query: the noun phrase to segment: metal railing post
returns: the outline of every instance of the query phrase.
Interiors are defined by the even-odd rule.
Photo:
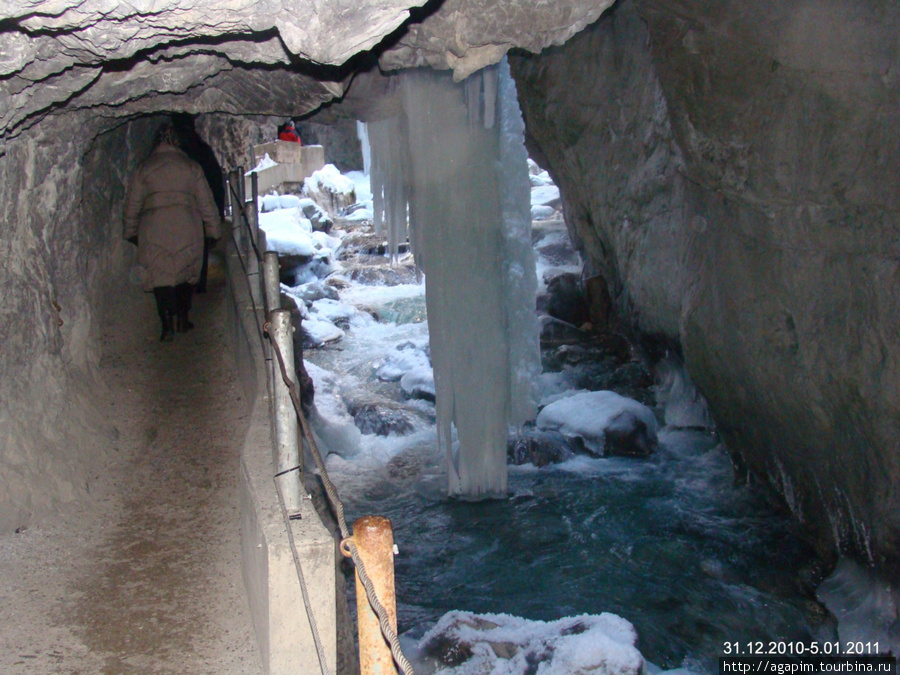
[[[276,440],[276,455],[275,460],[277,479],[284,498],[285,505],[289,512],[295,513],[299,510],[301,494],[300,487],[300,459],[298,437],[298,421],[288,387],[284,382],[279,368],[274,377],[274,405]],[[271,337],[277,345],[283,357],[285,368],[292,381],[296,382],[296,376],[293,346],[293,333],[290,310],[277,309],[270,313]]]
[[[267,251],[264,255],[263,276],[265,289],[266,303],[266,310],[267,314],[273,311],[281,308],[278,254],[272,251]]]
[[[354,521],[352,537],[367,574],[372,583],[377,597],[386,610],[389,622],[396,633],[397,627],[396,600],[394,581],[394,549],[392,527],[389,519],[382,516],[366,516]],[[390,647],[383,636],[378,617],[368,602],[365,590],[357,573],[356,580],[357,614],[358,618],[360,675],[384,675],[397,673]]]
[[[242,206],[246,201],[245,172],[243,166],[238,166],[236,169],[239,179],[239,187],[238,192],[240,203]]]
[[[247,204],[247,211],[249,227],[248,246],[248,259],[247,271],[250,284],[251,296],[255,305],[262,305],[262,285],[260,275],[260,262],[255,254],[254,246],[259,240],[260,236],[258,212],[258,177],[255,172],[251,174],[252,198]],[[256,250],[261,250],[257,246]]]
[[[225,207],[226,215],[231,217],[232,222],[234,222],[234,211],[233,200],[231,197],[231,172],[224,169],[222,169],[222,183],[225,187]]]
[[[243,209],[243,203],[241,198],[243,179],[241,172],[235,168],[230,174],[230,184],[229,195],[232,211],[232,235],[236,245],[237,253],[241,255],[241,246],[243,227],[242,219]]]

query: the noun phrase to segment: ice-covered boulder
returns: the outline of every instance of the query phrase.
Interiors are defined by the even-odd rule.
[[[259,214],[259,226],[266,232],[266,242],[268,250],[275,251],[282,255],[313,256],[317,248],[315,240],[311,237],[312,225],[308,219],[303,216],[299,208],[293,208],[279,209]]]
[[[282,195],[273,192],[259,197],[259,208],[261,213],[268,213],[274,211],[299,207],[301,204],[301,199],[295,195]]]
[[[305,303],[311,304],[316,301],[325,298],[337,301],[340,298],[338,292],[331,286],[319,280],[310,282],[305,283],[291,289],[291,295],[302,300]]]
[[[312,348],[322,347],[326,344],[340,340],[344,337],[344,331],[337,327],[330,321],[315,314],[309,314],[311,315],[302,322],[302,330],[306,339],[305,346]]]
[[[408,372],[417,369],[431,367],[429,358],[424,347],[416,345],[412,342],[404,342],[387,353],[382,363],[378,365],[377,376],[382,381],[398,381]]]
[[[297,200],[300,208],[306,218],[310,220],[314,231],[322,232],[326,233],[330,232],[333,226],[333,220],[329,214],[315,200],[308,198],[300,198],[292,195],[290,196]]]
[[[587,451],[598,456],[616,455],[643,456],[650,454],[658,445],[657,433],[658,425],[654,413],[643,404],[610,391],[581,392],[548,404],[539,414],[536,421],[537,426],[542,429],[558,431],[567,437],[580,439]]]
[[[352,180],[342,175],[338,169],[332,164],[326,164],[323,168],[315,172],[304,181],[303,193],[331,215],[335,216],[352,204],[356,203],[355,186]]]
[[[632,624],[623,618],[609,613],[568,617],[553,622],[533,621],[508,615],[488,614],[479,615],[458,611],[450,611],[419,642],[419,657],[430,667],[447,668],[457,675],[474,675],[484,673],[500,673],[515,675],[538,672],[543,675],[639,675],[645,670],[645,660],[636,647],[637,634]]]
[[[433,371],[430,366],[424,366],[413,369],[404,374],[400,380],[400,386],[406,396],[417,399],[423,399],[434,402],[436,397]]]
[[[531,206],[544,205],[556,209],[561,206],[560,193],[559,188],[554,185],[542,185],[531,188]]]
[[[551,218],[557,212],[553,207],[546,205],[539,205],[531,206],[531,216],[532,220],[545,220]]]
[[[323,298],[312,303],[312,314],[321,319],[325,319],[340,327],[346,327],[350,325],[364,325],[373,321],[370,315],[359,310],[353,305],[327,298]]]

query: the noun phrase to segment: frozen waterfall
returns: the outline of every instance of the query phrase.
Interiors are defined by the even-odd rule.
[[[387,230],[393,253],[408,228],[417,264],[425,272],[428,319],[435,384],[439,439],[448,456],[449,494],[471,499],[507,496],[507,425],[521,423],[534,415],[536,379],[540,372],[537,321],[533,311],[537,284],[531,243],[530,194],[523,124],[513,81],[505,63],[476,73],[463,83],[455,84],[449,74],[423,69],[401,74],[404,116],[367,124],[372,154],[372,189],[376,199],[376,223]]]

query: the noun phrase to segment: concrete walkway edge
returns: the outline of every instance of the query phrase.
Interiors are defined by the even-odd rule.
[[[229,241],[227,259],[229,325],[233,327],[233,340],[240,381],[247,401],[251,401],[249,428],[242,448],[240,468],[241,518],[241,543],[244,581],[264,671],[273,675],[321,672],[317,653],[274,483],[274,431],[266,359],[257,329],[265,322],[264,309],[253,309],[246,278],[233,244]],[[300,520],[290,521],[320,638],[325,651],[329,672],[336,672],[337,655],[336,592],[336,545],[310,500],[302,499]]]

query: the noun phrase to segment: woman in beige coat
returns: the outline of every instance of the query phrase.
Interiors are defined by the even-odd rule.
[[[200,274],[205,239],[217,240],[220,236],[220,216],[202,168],[179,148],[179,141],[173,128],[165,123],[158,131],[151,154],[137,169],[129,183],[124,206],[124,238],[138,246],[138,264],[145,269],[144,290],[154,292],[162,327],[161,341],[170,341],[174,338],[173,318],[177,332],[184,332],[193,327],[188,318],[193,290]]]

